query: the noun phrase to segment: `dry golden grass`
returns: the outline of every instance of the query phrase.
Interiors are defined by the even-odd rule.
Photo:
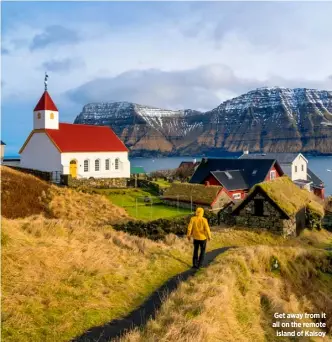
[[[159,243],[114,231],[108,227],[83,226],[81,222],[47,219],[41,216],[36,216],[28,218],[12,220],[2,219],[2,339],[9,342],[32,341],[36,342],[57,341],[67,341],[91,327],[121,316],[129,312],[170,277],[186,269],[190,260],[190,246],[185,241],[173,236],[168,237],[165,243]]]
[[[221,186],[216,186],[212,185],[210,186],[206,186],[201,184],[181,183],[174,183],[164,192],[164,197],[168,199],[174,199],[176,200],[179,195],[179,200],[191,201],[191,197],[194,203],[210,204],[214,201],[219,192],[223,189]]]
[[[275,328],[272,328],[273,316],[275,312],[284,313],[315,313],[326,312],[328,331],[332,334],[332,270],[331,259],[326,252],[320,250],[284,247],[255,246],[257,247],[245,247],[229,251],[220,257],[209,267],[187,282],[181,284],[178,290],[174,292],[162,307],[155,320],[151,320],[143,331],[136,330],[122,338],[122,342],[157,342],[175,341],[212,342],[216,341],[231,342],[236,341],[241,342],[290,341],[291,338],[275,337]],[[278,271],[271,271],[271,263],[274,258],[278,259],[280,267]],[[331,335],[323,340],[332,341]],[[313,337],[310,341],[320,341]]]
[[[172,276],[189,268],[191,264],[192,245],[187,240],[171,235],[167,236],[164,242],[156,242],[114,231],[108,226],[98,226],[73,220],[49,219],[39,215],[21,219],[2,219],[2,339],[7,342],[30,342],[67,341],[88,329],[124,315],[142,303],[146,297]],[[287,243],[302,244],[302,240],[293,239],[287,240],[265,232],[238,230],[227,230],[223,231],[213,230],[213,237],[208,246],[208,250],[224,246],[255,245],[259,244],[272,245]],[[307,232],[303,243],[307,246],[316,244],[320,246],[327,242],[332,242],[332,234],[327,232]]]
[[[43,181],[34,176],[30,175],[2,166],[1,169],[1,181],[2,185],[1,202],[1,212],[3,217],[10,218],[21,218],[33,215],[42,214],[49,218],[54,218],[72,220],[81,220],[85,222],[97,224],[104,223],[118,223],[128,219],[128,215],[124,209],[114,205],[102,195],[94,194],[88,194],[65,188],[60,188]]]
[[[326,198],[325,201],[325,210],[331,212],[332,212],[332,196],[330,196]]]

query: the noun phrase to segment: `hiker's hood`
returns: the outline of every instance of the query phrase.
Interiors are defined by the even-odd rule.
[[[203,217],[204,213],[204,209],[199,207],[199,208],[196,209],[196,216],[201,217]]]

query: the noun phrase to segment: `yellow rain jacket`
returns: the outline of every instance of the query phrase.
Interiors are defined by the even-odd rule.
[[[207,219],[203,217],[204,212],[203,208],[197,208],[196,212],[196,216],[192,217],[189,224],[187,232],[187,237],[192,237],[196,240],[206,240],[207,238],[211,239],[211,234]]]

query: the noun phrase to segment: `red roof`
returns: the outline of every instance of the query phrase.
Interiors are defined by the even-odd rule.
[[[98,126],[77,124],[59,123],[59,129],[45,129],[45,132],[58,148],[62,152],[127,152],[128,150],[124,144],[109,126]]]
[[[47,91],[44,91],[44,92],[36,106],[34,110],[34,111],[47,110],[54,111],[58,111],[58,110],[52,99]]]

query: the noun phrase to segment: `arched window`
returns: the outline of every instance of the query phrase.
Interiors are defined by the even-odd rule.
[[[89,160],[84,160],[84,172],[89,172]]]
[[[37,118],[40,119],[41,119],[41,113],[39,111],[37,114]]]
[[[115,161],[115,170],[119,170],[119,158],[116,158]]]
[[[54,119],[54,113],[52,111],[50,114],[50,119]]]
[[[110,159],[106,159],[105,162],[105,170],[110,170]]]
[[[95,171],[100,171],[100,161],[101,160],[97,159],[95,161]]]

